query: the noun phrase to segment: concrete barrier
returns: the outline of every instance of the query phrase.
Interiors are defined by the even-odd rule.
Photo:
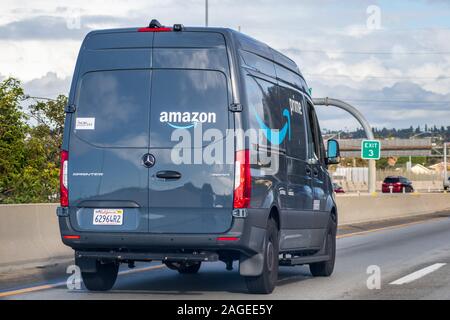
[[[337,196],[337,200],[339,219],[339,225],[345,225],[366,222],[378,221],[405,217],[430,213],[450,209],[450,194],[438,193],[411,193],[409,194],[377,194],[376,196],[368,195],[341,195]]]
[[[62,244],[60,237],[56,211],[57,204],[20,204],[18,205],[0,205],[0,269],[3,270],[17,266],[38,265],[47,265],[63,258],[73,257],[73,251],[69,248]]]
[[[0,271],[27,266],[48,265],[64,259],[69,259],[73,257],[73,250],[61,243],[57,218],[55,211],[58,204],[20,204],[18,205],[0,205]],[[345,225],[358,223],[391,219],[430,213],[450,209],[450,194],[395,194],[391,195],[380,194],[376,196],[366,195],[341,195],[337,196],[339,216],[339,225]]]

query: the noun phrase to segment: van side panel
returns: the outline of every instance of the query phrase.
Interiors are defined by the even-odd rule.
[[[314,190],[312,184],[311,171],[307,162],[306,115],[304,108],[305,83],[293,61],[262,44],[246,37],[239,37],[240,45],[239,54],[246,101],[244,107],[243,118],[247,128],[261,129],[261,122],[255,122],[255,106],[259,103],[267,104],[268,113],[257,115],[262,119],[264,124],[272,129],[282,131],[288,121],[291,135],[284,138],[283,142],[276,146],[279,150],[278,159],[278,171],[273,172],[262,166],[254,165],[252,172],[252,208],[265,208],[269,211],[272,206],[276,206],[280,213],[280,251],[291,251],[314,248],[320,248],[323,240],[324,230],[315,222],[318,217],[317,213],[313,209]],[[271,148],[271,141],[262,141],[262,147]]]

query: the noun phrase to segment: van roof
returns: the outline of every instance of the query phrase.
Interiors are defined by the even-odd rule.
[[[229,28],[205,27],[183,27],[183,32],[213,32],[220,33],[233,39],[238,48],[248,51],[273,61],[278,64],[298,74],[303,78],[303,77],[296,63],[291,59],[282,53],[270,47],[266,44],[242,33]],[[97,30],[91,31],[86,37],[97,34],[125,33],[134,32],[143,27],[135,27],[133,28],[121,28]]]

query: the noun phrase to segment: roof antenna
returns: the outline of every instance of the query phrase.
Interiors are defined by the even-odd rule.
[[[149,25],[149,28],[161,28],[163,27],[158,20],[154,19],[152,19]]]

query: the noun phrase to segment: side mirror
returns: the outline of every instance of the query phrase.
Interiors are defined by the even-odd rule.
[[[327,143],[327,152],[326,163],[329,164],[338,164],[340,161],[340,153],[339,144],[336,140],[332,139],[329,139]]]

